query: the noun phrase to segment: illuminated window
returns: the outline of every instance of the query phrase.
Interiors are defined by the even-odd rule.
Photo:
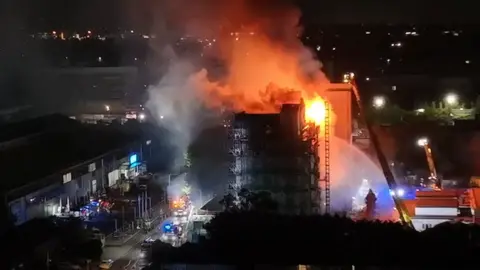
[[[71,181],[72,180],[71,173],[66,173],[68,174],[64,174],[63,177],[63,183],[65,184]]]
[[[137,154],[134,154],[130,156],[129,159],[130,164],[133,164],[137,162],[138,160]]]
[[[89,163],[88,170],[90,172],[92,172],[96,170],[96,164],[95,163],[91,163],[90,165]]]

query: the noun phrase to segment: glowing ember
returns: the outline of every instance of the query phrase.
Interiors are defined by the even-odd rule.
[[[305,113],[306,121],[310,123],[314,123],[315,125],[319,126],[324,122],[326,114],[326,108],[324,100],[320,98],[318,98],[310,102],[306,102],[306,106]]]

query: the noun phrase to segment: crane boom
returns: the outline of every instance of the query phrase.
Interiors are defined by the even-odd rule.
[[[428,142],[423,145],[425,152],[426,156],[428,165],[429,167],[431,179],[433,182],[434,188],[440,188],[439,181],[438,183],[438,178],[436,168],[434,163],[432,151]]]
[[[431,149],[428,144],[424,146],[425,149],[427,160],[431,175],[433,178],[437,179],[437,174],[433,159],[433,157]]]
[[[375,150],[384,175],[386,179],[388,185],[391,190],[395,190],[397,185],[394,177],[391,171],[386,158],[381,150],[379,141],[370,124],[369,120],[365,116],[365,112],[363,106],[362,101],[355,83],[351,77],[346,82],[351,84],[352,88],[360,114],[363,119],[369,133],[371,141],[373,145]],[[408,226],[413,228],[413,225],[407,211],[404,203],[400,199],[395,196],[392,196],[394,202],[402,223]]]

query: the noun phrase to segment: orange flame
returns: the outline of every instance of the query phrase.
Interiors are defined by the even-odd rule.
[[[307,122],[309,123],[313,123],[317,126],[319,126],[323,124],[325,120],[326,114],[326,109],[325,100],[320,97],[315,98],[315,99],[308,101],[305,102],[306,109],[305,110],[305,117]]]

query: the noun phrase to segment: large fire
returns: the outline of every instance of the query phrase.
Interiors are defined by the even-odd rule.
[[[204,107],[229,111],[255,113],[279,113],[283,103],[299,102],[302,98],[305,103],[305,118],[308,123],[317,125],[322,132],[328,107],[331,132],[331,151],[332,199],[339,210],[349,203],[361,184],[363,178],[371,181],[372,187],[384,185],[384,177],[376,165],[361,151],[351,146],[349,142],[342,139],[347,136],[351,125],[347,122],[336,125],[337,113],[342,121],[351,115],[350,109],[333,106],[342,102],[340,95],[335,95],[327,90],[333,87],[322,70],[322,63],[316,59],[315,53],[305,46],[299,38],[301,34],[299,23],[300,14],[299,10],[289,5],[290,0],[239,0],[229,1],[207,0],[194,1],[186,0],[155,1],[166,5],[159,8],[161,15],[155,17],[159,22],[153,30],[158,38],[149,39],[150,44],[168,63],[166,72],[159,83],[149,89],[150,97],[148,107],[163,126],[176,132],[177,135],[173,141],[182,159],[185,152],[204,120],[200,109]],[[184,56],[174,54],[175,43],[168,45],[170,38],[185,36],[192,40],[196,40],[203,48],[201,54],[189,53]],[[322,149],[318,149],[321,156],[326,152]],[[327,160],[322,156],[321,161]]]
[[[309,101],[305,101],[305,115],[306,121],[310,123],[314,123],[317,127],[323,124],[325,120],[326,114],[326,109],[325,100],[319,97],[317,98]]]

